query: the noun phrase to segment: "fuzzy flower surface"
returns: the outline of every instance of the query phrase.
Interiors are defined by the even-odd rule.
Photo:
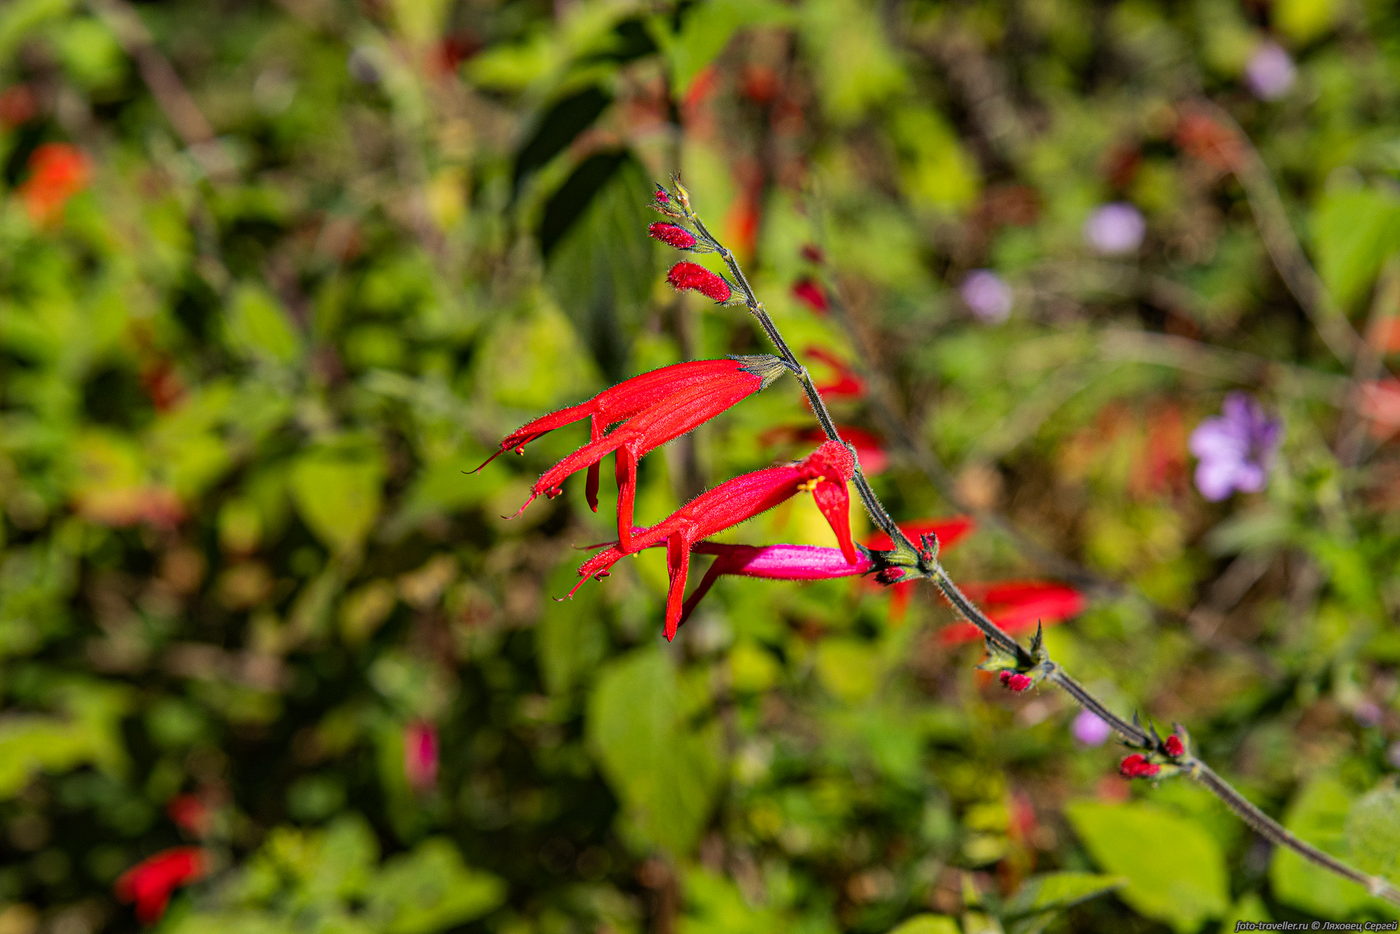
[[[735,477],[705,492],[656,525],[631,537],[631,552],[666,543],[669,584],[664,633],[668,641],[673,639],[683,615],[685,590],[691,554],[703,539],[754,517],[803,492],[810,492],[837,538],[841,555],[850,566],[859,563],[861,557],[851,537],[849,514],[850,495],[847,485],[854,473],[855,462],[849,450],[839,442],[827,441],[800,462],[767,468]],[[569,595],[590,578],[606,577],[612,565],[630,552],[619,541],[588,560],[579,569],[580,580]]]
[[[655,222],[648,226],[648,234],[659,241],[679,250],[688,250],[694,248],[697,243],[697,239],[691,232],[680,226],[663,222]]]
[[[1190,450],[1198,459],[1194,483],[1205,498],[1212,501],[1221,501],[1235,492],[1258,492],[1264,488],[1282,435],[1282,422],[1268,416],[1254,399],[1246,394],[1236,392],[1228,395],[1224,401],[1221,416],[1207,419],[1196,428],[1189,440]]]
[[[698,382],[686,382],[679,388],[658,387],[648,398],[647,407],[572,453],[544,473],[532,487],[530,496],[517,512],[518,517],[540,494],[552,497],[560,493],[565,479],[577,471],[593,467],[610,454],[616,454],[616,475],[618,486],[617,513],[619,547],[625,553],[633,551],[632,532],[638,460],[646,453],[688,432],[768,385],[787,369],[778,358],[769,355],[731,359],[708,379]]]
[[[718,303],[727,302],[732,294],[732,287],[723,277],[696,263],[690,262],[678,262],[668,272],[667,280],[677,291],[694,290]]]

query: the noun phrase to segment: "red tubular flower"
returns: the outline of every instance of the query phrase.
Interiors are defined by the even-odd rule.
[[[877,475],[885,470],[889,462],[889,458],[884,448],[882,439],[874,433],[859,427],[839,424],[837,430],[843,440],[854,446],[863,472],[868,476]],[[767,430],[760,435],[759,440],[763,445],[772,445],[784,442],[819,443],[826,438],[824,430],[818,425],[804,426],[786,425]]]
[[[153,924],[163,915],[171,895],[176,888],[201,878],[209,871],[206,851],[199,847],[187,846],[168,849],[147,858],[125,872],[115,883],[114,891],[119,900],[134,902],[137,917],[143,924]]]
[[[736,369],[748,367],[762,370],[774,357],[756,356],[686,362],[668,366],[636,376],[606,390],[586,402],[560,410],[531,421],[503,439],[498,450],[475,470],[480,470],[501,454],[512,449],[523,455],[525,446],[554,429],[586,418],[590,419],[590,441],[597,441],[603,437],[608,427],[656,406],[661,397],[694,386],[712,386],[734,378]],[[595,513],[598,507],[599,471],[596,463],[589,467],[587,481],[587,500]]]
[[[722,303],[728,301],[732,293],[731,285],[721,276],[694,262],[679,262],[674,265],[668,273],[667,280],[677,291],[694,290],[718,303]]]
[[[1133,754],[1124,758],[1120,764],[1119,772],[1122,777],[1130,779],[1137,778],[1149,778],[1159,774],[1161,766],[1152,762],[1145,756],[1141,754]]]
[[[696,237],[689,231],[677,225],[660,222],[656,222],[649,225],[648,232],[650,236],[674,248],[681,250],[690,250],[698,243]]]
[[[55,218],[69,198],[86,186],[90,173],[89,161],[81,151],[67,143],[49,143],[37,147],[29,158],[30,177],[19,187],[18,193],[33,221],[37,223],[47,222]]]
[[[1061,622],[1082,612],[1086,604],[1084,596],[1068,585],[1046,582],[1021,582],[1009,581],[990,584],[970,583],[962,586],[965,594],[981,606],[988,616],[1010,634],[1031,631],[1039,624],[1051,624]],[[983,633],[970,623],[959,623],[945,628],[939,636],[942,642],[949,644],[981,640]]]
[[[806,348],[807,357],[822,363],[831,368],[835,377],[832,381],[817,383],[817,388],[822,395],[829,397],[859,398],[865,394],[865,384],[861,377],[840,357],[819,347],[811,346]],[[864,457],[861,464],[864,468]]]
[[[791,295],[819,315],[828,315],[830,308],[830,303],[824,291],[815,282],[808,278],[803,278],[792,286]]]
[[[800,462],[767,468],[736,477],[705,492],[655,526],[632,536],[632,552],[665,542],[670,583],[664,632],[668,642],[673,638],[684,613],[683,600],[691,553],[704,538],[758,515],[801,492],[811,492],[837,538],[842,556],[850,566],[860,563],[861,556],[852,540],[849,522],[849,492],[846,485],[853,475],[855,462],[845,445],[829,440]],[[609,568],[629,552],[620,545],[612,545],[584,563],[579,570],[580,582],[569,592],[571,597],[587,579],[607,576]]]
[[[1185,751],[1183,742],[1175,733],[1165,739],[1164,748],[1167,754],[1173,758],[1180,757]]]
[[[646,453],[684,434],[769,384],[787,369],[776,356],[755,356],[725,360],[727,366],[703,381],[689,383],[674,392],[659,387],[648,399],[646,408],[622,422],[610,432],[591,441],[562,460],[543,474],[531,489],[531,494],[515,515],[522,513],[539,495],[554,496],[562,491],[562,483],[571,474],[596,464],[609,454],[616,453],[616,475],[618,486],[617,514],[619,546],[624,554],[633,551],[632,534],[637,461]]]

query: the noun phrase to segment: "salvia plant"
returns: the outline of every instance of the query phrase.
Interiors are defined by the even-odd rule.
[[[985,641],[986,657],[978,667],[993,673],[1000,686],[1018,695],[1042,684],[1063,690],[1081,707],[1107,724],[1129,750],[1117,768],[1123,778],[1156,781],[1182,776],[1204,787],[1265,839],[1400,906],[1400,888],[1384,878],[1362,872],[1296,836],[1246,798],[1196,754],[1186,728],[1178,723],[1167,736],[1137,714],[1117,714],[1048,654],[1040,627],[1024,645],[969,599],[940,561],[938,534],[897,523],[867,481],[855,446],[843,438],[825,403],[823,393],[756,294],[733,253],[707,228],[678,177],[668,186],[657,185],[650,205],[667,219],[649,225],[648,235],[684,253],[715,253],[727,271],[726,276],[689,260],[672,265],[666,279],[676,290],[697,292],[722,306],[744,307],[764,331],[776,353],[677,363],[626,380],[587,401],[534,420],[506,436],[486,463],[507,451],[517,451],[557,428],[588,419],[590,439],[540,476],[516,516],[540,496],[558,496],[567,477],[586,470],[585,496],[593,511],[599,509],[600,462],[613,455],[616,480],[616,540],[601,545],[578,569],[579,580],[569,597],[591,579],[603,579],[621,559],[653,547],[665,549],[669,584],[662,631],[669,642],[719,577],[728,574],[778,580],[811,580],[866,576],[885,586],[928,580]],[[826,439],[800,460],[744,473],[709,489],[651,527],[633,524],[638,462],[644,455],[692,430],[789,374],[800,383]],[[1231,399],[1224,419],[1193,441],[1193,447],[1222,463],[1203,461],[1208,495],[1258,487],[1254,462],[1266,460],[1277,435],[1243,399]],[[709,537],[807,493],[835,535],[838,548],[793,544],[741,545],[708,541]],[[853,541],[849,516],[851,488],[889,546],[870,548]],[[715,556],[705,575],[686,597],[692,555]]]

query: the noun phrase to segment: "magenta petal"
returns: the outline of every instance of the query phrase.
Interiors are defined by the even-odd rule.
[[[858,550],[856,563],[848,563],[841,549],[810,545],[782,544],[763,546],[727,545],[702,542],[695,546],[695,552],[720,555],[725,564],[726,572],[750,577],[779,580],[818,580],[860,575],[871,570],[872,564],[868,554]]]

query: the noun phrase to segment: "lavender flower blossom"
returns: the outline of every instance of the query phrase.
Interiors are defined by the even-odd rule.
[[[1266,486],[1267,476],[1282,433],[1281,421],[1267,417],[1261,407],[1247,394],[1235,392],[1225,398],[1222,417],[1206,419],[1193,431],[1189,442],[1190,450],[1199,460],[1195,474],[1195,485],[1205,498],[1212,501],[1223,500],[1233,492],[1258,492]]]
[[[1133,205],[1125,202],[1115,202],[1101,205],[1087,219],[1083,228],[1084,240],[1097,252],[1104,255],[1122,255],[1135,252],[1141,246],[1146,230],[1146,222],[1140,211]]]
[[[1007,320],[1013,305],[1013,295],[1010,286],[996,273],[986,269],[972,270],[958,288],[961,298],[973,316],[984,323],[995,324]]]
[[[1076,717],[1072,725],[1072,732],[1076,740],[1087,746],[1099,746],[1108,740],[1112,734],[1112,729],[1108,723],[1093,713],[1087,710],[1082,710]]]
[[[1261,100],[1270,101],[1276,100],[1287,94],[1296,81],[1296,68],[1287,51],[1275,42],[1266,40],[1259,44],[1245,66],[1244,80],[1251,92]]]

